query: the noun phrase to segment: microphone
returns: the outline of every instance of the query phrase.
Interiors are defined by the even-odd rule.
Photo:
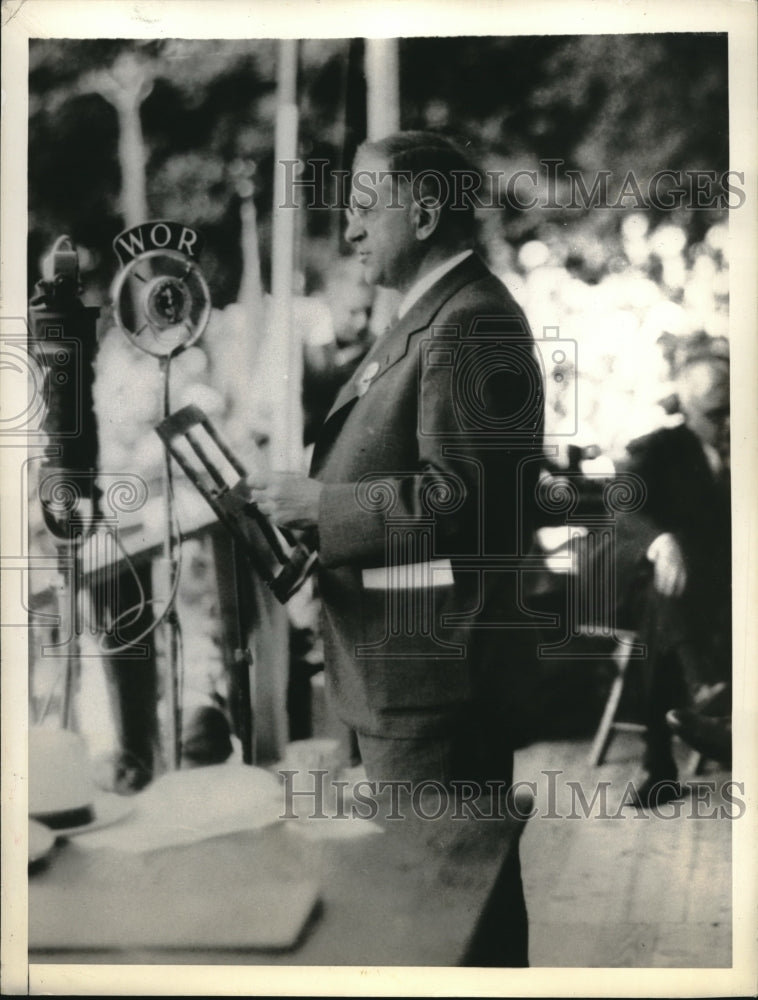
[[[170,358],[194,344],[206,327],[211,313],[210,291],[197,263],[201,242],[198,232],[176,222],[158,220],[144,223],[118,235],[112,244],[122,266],[113,284],[112,297],[116,322],[131,342],[141,350],[160,359]]]
[[[82,500],[90,501],[93,521],[100,517],[100,494],[96,484],[96,472],[98,464],[98,440],[92,390],[94,375],[93,364],[97,349],[96,324],[100,311],[99,307],[85,307],[78,298],[81,291],[77,251],[70,238],[65,234],[58,238],[42,265],[42,277],[36,284],[29,306],[30,332],[30,350],[44,371],[45,411],[42,428],[48,437],[43,466],[55,474],[41,478],[40,495],[45,523],[53,534],[61,538],[71,538],[71,521],[83,519]]]

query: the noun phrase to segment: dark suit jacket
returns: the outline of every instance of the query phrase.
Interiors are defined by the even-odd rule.
[[[527,320],[507,290],[475,255],[462,262],[424,294],[404,317],[379,338],[350,382],[342,388],[316,442],[311,473],[324,484],[317,526],[327,683],[343,721],[362,733],[407,738],[437,732],[464,705],[477,704],[506,732],[508,711],[518,716],[514,687],[523,673],[525,656],[535,651],[532,630],[505,626],[526,623],[518,607],[517,561],[531,541],[533,495],[542,453],[543,382]],[[485,557],[511,557],[511,572],[496,567],[483,571]],[[404,567],[420,566],[414,579]],[[388,577],[380,567],[398,566]]]
[[[628,457],[623,470],[637,474],[645,485],[646,499],[639,511],[620,517],[618,526],[620,594],[639,586],[640,570],[650,578],[653,569],[644,556],[653,539],[664,532],[673,534],[679,543],[685,559],[688,580],[681,604],[683,635],[676,638],[698,639],[702,634],[705,638],[728,617],[731,581],[731,529],[729,479],[717,478],[711,470],[699,439],[688,427],[682,425],[672,428],[662,428],[633,441],[627,447]]]

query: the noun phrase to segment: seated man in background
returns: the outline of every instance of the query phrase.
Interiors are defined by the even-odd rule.
[[[666,722],[667,710],[689,706],[702,711],[725,711],[716,699],[724,698],[731,672],[731,540],[729,462],[729,363],[724,357],[698,356],[684,362],[676,379],[683,424],[659,429],[630,443],[625,471],[636,473],[645,484],[646,496],[641,510],[628,515],[618,537],[632,536],[634,556],[648,567],[639,613],[639,638],[646,646],[646,749],[643,774],[636,785],[639,806],[651,806],[678,797],[677,770],[671,750],[671,731]]]
[[[327,343],[304,343],[303,404],[305,418],[304,441],[307,446],[313,442],[330,409],[340,388],[353,374],[373,343],[374,338],[370,322],[375,289],[366,283],[359,262],[353,258],[343,258],[336,263],[329,273],[324,296],[333,320],[334,339]]]

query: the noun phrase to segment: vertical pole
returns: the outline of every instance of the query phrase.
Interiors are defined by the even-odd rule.
[[[367,138],[373,141],[400,129],[399,62],[397,39],[377,39],[366,39],[365,58],[365,66],[367,86]]]
[[[232,538],[232,554],[237,625],[237,645],[233,654],[233,667],[235,682],[235,688],[238,698],[239,737],[242,745],[243,764],[254,765],[257,760],[257,749],[254,730],[253,692],[255,687],[254,680],[251,676],[255,666],[249,645],[243,615],[243,603],[249,599],[249,587],[246,583],[244,558],[240,552],[236,541]]]
[[[284,161],[297,159],[298,110],[297,105],[297,76],[298,42],[293,39],[279,40],[274,176],[274,199],[272,217],[272,257],[271,306],[268,333],[271,384],[274,392],[270,448],[271,468],[301,471],[303,463],[301,391],[302,385],[302,345],[300,332],[293,322],[294,267],[298,209],[290,206],[298,195],[286,190],[287,172]],[[251,693],[253,712],[257,721],[253,751],[261,759],[281,759],[286,740],[286,714],[284,693],[289,669],[288,619],[285,611],[256,580],[254,590],[259,612],[253,652],[254,662],[266,662],[266,670],[251,672]]]
[[[365,69],[367,89],[367,140],[377,140],[400,129],[399,63],[398,40],[374,38],[365,40]],[[372,327],[376,333],[381,333],[389,322],[398,302],[397,292],[379,287],[376,291],[372,313]]]
[[[302,415],[301,411],[302,347],[300,332],[292,323],[292,302],[297,208],[282,208],[293,197],[285,188],[287,174],[283,161],[297,159],[298,112],[296,94],[298,43],[295,39],[279,40],[278,84],[275,142],[273,225],[272,240],[272,292],[270,334],[274,356],[274,376],[281,387],[281,402],[275,406],[271,440],[271,459],[274,468],[299,470],[302,460]]]

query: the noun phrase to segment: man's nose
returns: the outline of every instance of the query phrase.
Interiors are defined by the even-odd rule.
[[[359,218],[356,214],[349,213],[347,216],[347,223],[345,233],[345,240],[350,243],[357,242],[365,236],[365,230]]]

